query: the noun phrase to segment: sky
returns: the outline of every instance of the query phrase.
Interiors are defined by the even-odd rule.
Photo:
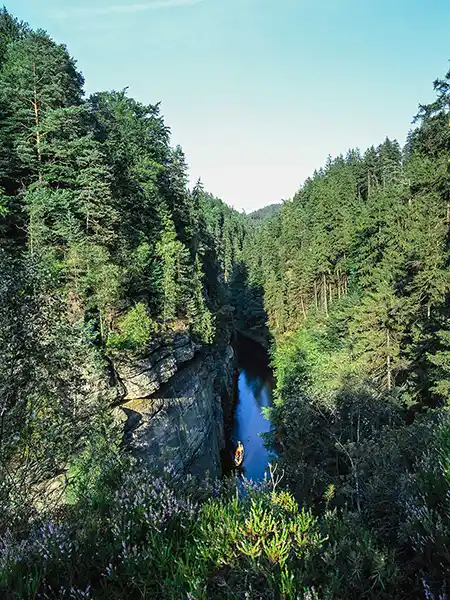
[[[181,144],[187,156],[192,184],[200,177],[206,189],[239,210],[249,211],[292,197],[303,181],[325,162],[328,155],[335,156],[357,146],[362,150],[389,137],[403,143],[419,104],[434,99],[432,82],[447,73],[450,55],[450,1],[441,0],[4,0],[9,11],[35,28],[45,28],[56,41],[65,43],[86,78],[86,93],[129,87],[129,94],[146,104],[161,101],[164,117],[172,132],[172,144]]]

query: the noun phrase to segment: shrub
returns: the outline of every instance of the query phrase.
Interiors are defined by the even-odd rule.
[[[129,309],[125,315],[118,320],[117,327],[118,331],[112,333],[108,339],[107,345],[110,350],[116,350],[129,351],[133,353],[140,353],[144,351],[151,337],[152,333],[156,331],[156,325],[148,315],[146,307],[143,303],[137,303],[133,308]]]
[[[92,502],[92,492],[64,512],[36,523],[26,535],[7,533],[1,537],[0,592],[6,598],[70,598],[121,599],[125,598],[256,599],[311,599],[348,597],[373,598],[390,598],[387,582],[395,580],[395,567],[391,557],[375,542],[359,523],[342,513],[328,511],[323,516],[314,516],[310,510],[300,507],[288,491],[275,492],[262,485],[254,486],[248,483],[238,488],[233,481],[200,484],[191,478],[176,486],[168,477],[155,477],[130,465],[103,496],[105,503]],[[103,487],[108,480],[104,473],[97,480]],[[106,473],[112,467],[105,463]]]

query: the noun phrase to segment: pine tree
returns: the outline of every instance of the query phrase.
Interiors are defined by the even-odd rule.
[[[187,314],[189,319],[192,324],[192,330],[195,335],[206,344],[213,343],[215,332],[214,320],[212,315],[207,306],[204,294],[204,290],[203,279],[204,277],[199,259],[196,257],[194,270],[190,286],[190,290],[189,297],[187,301]]]
[[[431,364],[431,371],[432,391],[440,397],[444,398],[447,404],[450,396],[450,322],[448,319],[444,324],[444,328],[437,332],[437,336],[439,340],[439,349],[434,352],[428,354],[428,359]]]
[[[2,122],[2,137],[10,137],[18,159],[17,171],[13,177],[22,182],[31,182],[43,179],[42,166],[42,143],[47,131],[43,121],[49,111],[80,104],[82,95],[83,78],[76,70],[74,61],[69,56],[64,46],[55,44],[43,31],[29,33],[24,37],[8,44],[0,76],[1,92],[1,102],[8,106],[9,114]]]
[[[166,217],[161,238],[157,245],[157,253],[161,261],[162,267],[162,314],[165,321],[172,319],[176,316],[179,293],[178,282],[181,276],[181,267],[179,261],[182,244],[178,241],[173,221],[168,217]]]

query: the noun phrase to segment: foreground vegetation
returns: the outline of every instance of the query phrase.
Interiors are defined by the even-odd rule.
[[[285,472],[285,483],[302,505],[322,510],[327,490],[333,489],[333,505],[337,511],[336,515],[350,515],[365,526],[366,532],[391,555],[391,566],[395,568],[397,578],[389,597],[446,598],[447,575],[450,563],[450,422],[448,407],[411,411],[402,397],[402,390],[388,391],[379,390],[370,380],[361,381],[360,374],[352,372],[352,361],[344,357],[342,345],[330,339],[331,322],[321,328],[314,320],[301,330],[279,343],[274,360],[278,378],[277,397],[271,413],[281,451],[279,465]]]
[[[133,470],[123,464],[112,469],[105,464],[97,485],[87,494],[80,486],[76,502],[51,520],[39,519],[25,538],[6,536],[1,541],[0,586],[4,597],[17,598],[224,598],[301,598],[305,600],[346,597],[393,598],[395,584],[401,580],[389,551],[377,544],[359,520],[347,512],[339,515],[327,504],[333,498],[330,492],[323,510],[316,516],[309,510],[301,509],[289,492],[276,490],[279,479],[275,470],[270,480],[257,485],[246,483],[238,489],[235,482],[204,484],[188,479],[175,487],[167,481],[171,473],[162,478]]]
[[[274,599],[389,598],[434,597],[430,586],[445,575],[447,520],[450,477],[443,467],[441,450],[450,451],[448,429],[439,429],[440,444],[430,445],[410,483],[410,495],[404,497],[403,518],[400,530],[402,545],[396,550],[379,538],[366,514],[337,506],[336,491],[331,484],[314,510],[298,504],[291,492],[282,489],[282,475],[275,467],[268,480],[255,485],[248,482],[201,482],[188,478],[182,482],[174,482],[170,470],[161,477],[140,470],[119,453],[96,446],[90,456],[87,452],[69,491],[68,504],[57,512],[41,513],[26,530],[7,530],[0,539],[0,590],[5,598],[99,599],[104,598],[173,598]],[[98,465],[94,476],[91,469],[93,464]]]

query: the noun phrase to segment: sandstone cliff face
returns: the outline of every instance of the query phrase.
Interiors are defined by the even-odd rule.
[[[191,340],[189,334],[181,332],[155,342],[153,347],[149,347],[149,353],[145,358],[137,359],[123,359],[115,361],[115,367],[119,380],[123,387],[125,400],[146,398],[151,396],[178,371],[181,364],[193,359],[196,352],[200,347]]]
[[[222,350],[211,351],[195,345],[186,333],[174,335],[173,341],[157,348],[145,359],[131,363],[123,363],[116,366],[124,392],[124,402],[114,410],[117,417],[123,425],[126,442],[144,467],[160,470],[170,465],[178,476],[187,472],[200,476],[208,471],[214,477],[221,475],[220,451],[224,444],[224,422],[223,407],[232,403],[235,362],[233,349],[229,346]]]

